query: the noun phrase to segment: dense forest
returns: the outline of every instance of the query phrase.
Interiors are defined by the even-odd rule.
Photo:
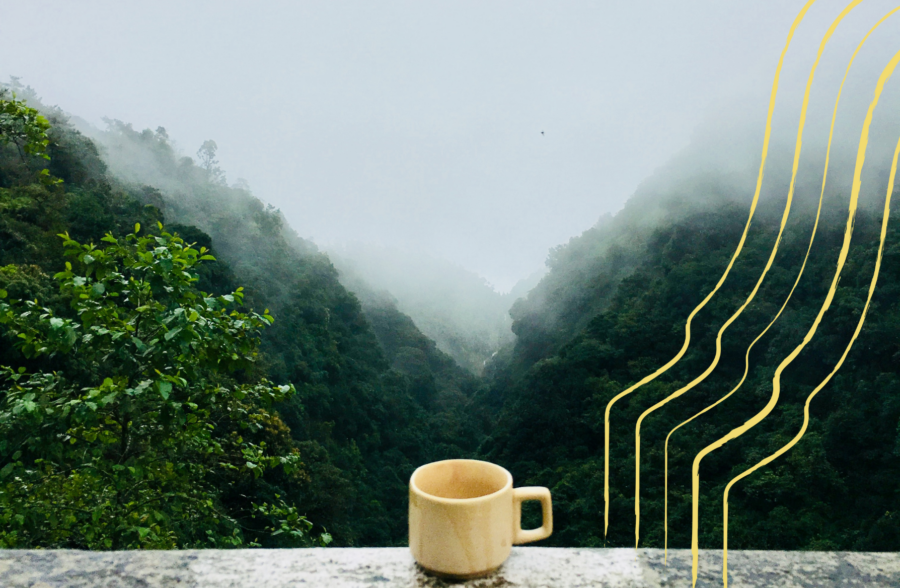
[[[653,231],[634,270],[620,281],[604,307],[574,336],[549,353],[527,320],[513,323],[519,337],[510,361],[496,369],[491,393],[499,410],[498,420],[483,446],[484,455],[516,472],[521,484],[547,484],[553,491],[558,529],[548,541],[551,545],[634,545],[634,425],[642,412],[701,373],[713,357],[716,331],[743,301],[757,279],[777,232],[777,222],[758,222],[731,277],[694,322],[692,348],[674,368],[615,407],[611,415],[610,522],[608,538],[603,538],[603,463],[604,411],[611,398],[673,357],[682,344],[685,318],[719,278],[743,229],[743,208],[724,206]],[[793,450],[737,487],[730,500],[729,547],[743,549],[897,550],[900,546],[899,493],[895,481],[900,475],[900,381],[895,370],[900,353],[900,309],[896,302],[900,263],[897,224],[889,230],[879,284],[867,322],[846,364],[812,405],[810,430]],[[812,342],[784,374],[781,400],[774,412],[751,431],[710,455],[702,464],[700,546],[722,545],[722,491],[729,480],[784,444],[799,431],[805,397],[832,369],[857,325],[875,263],[881,219],[869,212],[859,213],[854,232],[855,246],[845,268],[835,303]],[[842,239],[844,218],[836,214],[821,224],[805,275],[781,319],[753,350],[749,377],[738,394],[674,434],[669,451],[669,547],[690,546],[691,508],[690,467],[696,452],[752,417],[768,401],[774,367],[802,340],[828,288]],[[649,417],[642,425],[642,546],[663,545],[663,442],[671,429],[726,394],[742,375],[745,349],[777,311],[791,287],[806,249],[813,219],[806,215],[789,223],[777,262],[754,302],[726,334],[720,365],[711,378]],[[627,255],[611,251],[606,262],[614,273]],[[520,357],[541,357],[517,377]]]
[[[226,419],[207,442],[218,447],[230,439],[238,456],[251,452],[291,462],[288,468],[251,459],[184,472],[181,485],[209,490],[205,528],[177,523],[184,507],[162,498],[179,491],[157,482],[146,506],[136,503],[109,546],[137,547],[246,544],[277,545],[306,544],[319,537],[333,538],[334,545],[402,545],[406,534],[406,483],[414,467],[425,462],[475,451],[477,439],[468,407],[480,383],[441,352],[388,300],[365,313],[357,297],[345,290],[328,258],[290,231],[277,209],[268,208],[241,186],[229,187],[216,163],[214,142],[203,145],[196,162],[173,151],[164,130],[138,132],[111,120],[105,137],[115,148],[103,147],[78,131],[60,109],[43,107],[32,89],[5,87],[2,104],[11,105],[4,119],[0,174],[0,281],[8,314],[22,324],[38,315],[26,303],[33,300],[53,311],[52,322],[85,320],[58,274],[71,265],[76,280],[93,284],[89,266],[65,253],[75,245],[113,246],[103,239],[141,239],[147,234],[166,241],[166,247],[208,248],[209,260],[194,259],[191,288],[183,284],[184,297],[229,297],[237,313],[265,312],[273,321],[245,334],[243,364],[230,370],[212,365],[200,379],[258,386],[268,382],[293,390],[285,398],[241,399],[244,414],[261,413],[249,422],[227,422],[234,413],[219,406],[209,407]],[[98,489],[71,513],[64,496],[73,493],[83,474],[58,453],[65,445],[45,438],[46,446],[0,444],[0,541],[6,546],[104,547],[105,542],[88,536],[91,521],[101,520],[121,481],[115,476],[97,481]],[[0,365],[14,367],[0,389],[0,428],[25,441],[32,424],[18,419],[20,397],[10,392],[46,373],[64,373],[74,395],[103,385],[111,367],[90,364],[89,355],[97,353],[86,340],[48,355],[30,358],[10,320],[3,330]],[[107,449],[92,431],[95,459],[116,473],[134,457]],[[26,473],[48,493],[42,503],[27,502]],[[56,411],[54,426],[65,432],[76,427],[69,416]],[[61,473],[41,478],[38,465],[52,460]],[[17,129],[33,128],[35,151]],[[196,459],[187,454],[169,456],[167,464]],[[127,265],[149,244],[121,259]],[[152,175],[156,185],[140,182]],[[308,531],[298,520],[313,522]],[[117,314],[136,311],[126,305]],[[259,437],[251,442],[247,427]],[[183,500],[199,504],[197,495]]]
[[[510,469],[519,485],[548,485],[554,497],[555,533],[544,543],[556,546],[633,546],[634,425],[641,412],[703,371],[713,355],[715,332],[743,301],[762,269],[778,229],[777,214],[761,213],[754,223],[742,255],[721,291],[694,320],[692,346],[675,368],[617,405],[612,416],[610,535],[603,537],[603,412],[610,398],[669,360],[681,345],[686,316],[717,282],[743,230],[747,209],[727,187],[711,180],[692,183],[675,198],[636,197],[621,212],[550,252],[544,279],[510,307],[512,338],[461,344],[456,360],[439,349],[376,278],[336,269],[329,257],[292,231],[278,211],[261,203],[241,181],[229,186],[210,140],[191,159],[175,151],[164,129],[138,131],[116,120],[100,131],[74,121],[13,81],[0,101],[0,367],[0,547],[128,548],[214,546],[403,545],[406,540],[407,482],[415,466],[448,457],[480,457]],[[730,547],[740,549],[900,550],[900,304],[900,233],[894,221],[889,230],[879,284],[866,325],[844,367],[813,403],[810,430],[791,452],[738,485],[730,498]],[[784,375],[782,399],[770,417],[702,462],[700,547],[721,546],[723,487],[730,479],[786,442],[799,430],[805,396],[830,371],[856,327],[875,261],[880,214],[863,208],[855,222],[853,246],[833,306],[812,342]],[[749,377],[739,393],[674,435],[669,452],[669,547],[688,547],[690,538],[690,463],[697,451],[754,415],[770,396],[772,371],[810,326],[830,281],[844,229],[844,207],[826,209],[803,279],[779,322],[754,348]],[[808,202],[792,214],[774,266],[755,300],[726,334],[720,366],[707,381],[645,420],[642,431],[642,546],[663,546],[663,441],[671,428],[728,392],[743,372],[743,351],[777,311],[793,283],[813,226]],[[495,344],[505,344],[478,377],[471,367]],[[466,324],[467,319],[448,314],[442,324]]]

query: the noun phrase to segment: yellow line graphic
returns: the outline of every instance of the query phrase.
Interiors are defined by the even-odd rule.
[[[867,299],[856,328],[852,337],[841,357],[827,377],[811,392],[805,403],[803,424],[799,432],[792,440],[777,451],[761,461],[732,480],[726,488],[723,506],[724,524],[724,549],[723,568],[724,584],[727,588],[727,552],[728,508],[727,499],[729,491],[734,484],[759,468],[770,463],[785,453],[797,443],[804,435],[808,426],[809,418],[809,409],[811,402],[818,392],[823,389],[842,366],[861,330],[875,290],[880,270],[890,211],[890,202],[893,191],[898,162],[900,155],[900,139],[895,149],[888,185],[881,230],[880,240],[875,267],[868,291]]]
[[[722,338],[725,332],[750,304],[758,292],[774,262],[782,236],[790,214],[802,147],[802,139],[806,120],[810,94],[815,74],[825,47],[839,24],[862,0],[852,0],[832,23],[822,38],[814,63],[810,71],[804,93],[796,139],[791,178],[787,198],[778,233],[766,264],[753,289],[744,302],[719,329],[716,339],[716,348],[714,358],[705,371],[689,383],[652,406],[642,413],[638,419],[635,428],[635,548],[638,548],[640,521],[640,431],[643,420],[658,409],[684,394],[706,379],[714,370],[718,364],[721,356]]]
[[[658,377],[679,361],[690,345],[691,323],[694,317],[711,299],[721,287],[729,274],[744,245],[759,199],[771,133],[771,124],[781,71],[786,53],[789,47],[795,31],[816,0],[808,0],[795,19],[790,28],[785,45],[780,56],[773,82],[768,109],[760,166],[754,195],[752,200],[748,219],[738,245],[726,269],[714,288],[688,316],[685,327],[685,338],[682,348],[670,361],[653,373],[614,397],[608,404],[605,411],[604,423],[605,427],[604,440],[604,536],[606,536],[608,528],[609,494],[609,460],[610,414],[611,408],[617,401]]]
[[[664,552],[667,560],[668,484],[668,448],[671,437],[676,431],[721,403],[736,392],[745,381],[749,371],[749,356],[754,346],[776,322],[784,311],[803,275],[815,237],[820,218],[829,165],[833,134],[839,104],[845,82],[857,54],[870,35],[888,18],[899,10],[900,5],[886,14],[870,29],[856,48],[848,64],[835,101],[828,140],[820,196],[815,220],[806,254],[794,283],[783,304],[773,319],[748,347],[745,354],[745,367],[742,377],[736,386],[727,394],[677,426],[670,431],[665,441],[664,458],[664,489],[665,493],[664,510]],[[797,167],[797,159],[795,155],[795,165],[791,183],[792,189]],[[829,31],[829,35],[833,31],[833,27]],[[807,85],[807,94],[810,89]],[[798,144],[800,138],[798,134]]]
[[[813,337],[825,313],[829,308],[833,299],[840,276],[848,254],[861,184],[860,178],[865,159],[865,154],[872,117],[886,81],[890,78],[900,59],[900,51],[898,51],[881,73],[864,122],[859,143],[845,234],[837,265],[829,291],[815,320],[803,340],[778,366],[773,377],[773,391],[769,401],[762,410],[740,427],[733,429],[730,433],[704,448],[694,459],[692,470],[692,585],[696,585],[698,561],[698,514],[699,492],[699,466],[703,457],[739,436],[760,422],[772,411],[780,396],[780,379],[783,372],[794,360]],[[764,460],[730,482],[725,491],[725,505],[724,510],[727,516],[727,497],[731,487],[735,482],[769,462]],[[841,361],[835,369],[839,368],[850,347],[849,345]],[[883,223],[882,242],[886,227]],[[724,582],[727,588],[727,572]],[[826,384],[830,377],[819,386]],[[890,197],[891,188],[887,190]],[[861,329],[861,321],[857,329]]]

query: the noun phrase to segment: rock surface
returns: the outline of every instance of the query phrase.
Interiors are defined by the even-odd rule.
[[[216,550],[105,552],[0,550],[0,586],[6,588],[182,588],[393,587],[516,588],[596,587],[625,588],[691,587],[691,552],[671,549],[666,567],[661,550],[601,549],[577,549],[518,547],[498,571],[487,577],[466,582],[453,582],[429,576],[416,566],[407,548],[349,548],[274,550]],[[802,588],[839,586],[877,588],[900,587],[900,553],[734,551],[729,553],[729,587]],[[702,588],[722,586],[720,551],[701,551],[697,586]]]

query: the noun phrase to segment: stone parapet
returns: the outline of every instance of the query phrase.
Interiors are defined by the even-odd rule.
[[[0,586],[7,588],[271,588],[304,587],[345,588],[355,587],[552,588],[606,587],[621,588],[691,587],[689,550],[670,550],[666,567],[661,550],[516,547],[505,564],[489,577],[463,582],[450,582],[424,574],[415,564],[407,548],[344,548],[98,552],[58,550],[0,550]],[[900,588],[900,553],[743,551],[729,551],[729,588],[790,588],[837,587]],[[704,550],[700,556],[699,588],[721,587],[722,551]]]

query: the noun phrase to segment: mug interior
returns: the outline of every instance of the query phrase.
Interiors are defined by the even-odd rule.
[[[411,482],[422,493],[445,499],[471,499],[490,495],[500,491],[512,484],[511,475],[503,468],[492,463],[473,460],[446,460],[421,466],[413,475]]]

